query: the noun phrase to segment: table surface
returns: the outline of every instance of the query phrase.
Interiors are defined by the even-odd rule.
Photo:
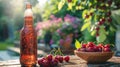
[[[69,63],[65,62],[61,63],[60,62],[58,67],[74,67],[72,66],[77,67],[120,67],[120,57],[118,57],[114,56],[105,63],[103,64],[87,64],[87,62],[78,57],[73,55],[74,56],[70,56],[70,58],[71,58]],[[21,67],[19,61],[19,59],[15,60],[3,61],[0,61],[0,67]],[[36,66],[41,67],[39,65]]]

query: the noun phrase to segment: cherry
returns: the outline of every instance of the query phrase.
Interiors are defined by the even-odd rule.
[[[111,11],[109,11],[109,13],[108,11],[106,15],[109,17],[111,16]]]
[[[94,13],[90,12],[90,16],[94,15],[92,14]]]
[[[61,56],[59,56],[59,62],[62,63],[63,61],[63,57]]]
[[[100,28],[98,27],[94,28],[98,31]]]
[[[58,60],[59,60],[59,55],[55,56],[55,59]]]
[[[88,16],[86,13],[85,18],[89,18],[89,14]]]
[[[86,50],[86,48],[80,48],[79,52],[80,51],[85,52]]]
[[[98,44],[97,46],[102,49],[104,48],[103,44]]]
[[[50,54],[48,55],[46,56],[48,57],[46,57],[48,61],[52,61],[53,56]]]
[[[63,61],[63,57],[58,55],[54,57],[56,58],[55,59],[59,61],[61,64]]]
[[[56,67],[58,64],[58,60],[57,59],[53,59],[50,64],[50,67]]]
[[[94,43],[92,42],[88,42],[87,47],[93,47],[94,45]]]
[[[98,52],[102,52],[102,48],[100,47],[97,48],[99,49]]]
[[[105,22],[105,18],[103,18],[99,20],[103,23]]]
[[[102,25],[103,23],[104,22],[100,21],[99,20],[98,25]]]
[[[104,52],[110,52],[111,51],[110,48],[104,48]]]
[[[98,46],[94,46],[94,51],[97,52],[99,51],[99,47]]]
[[[94,52],[94,48],[93,47],[89,47],[85,49],[87,50],[85,51],[90,52]]]
[[[78,48],[77,51],[81,51],[81,48]]]
[[[67,0],[69,3],[73,1],[71,0]]]
[[[88,44],[82,44],[82,48],[86,48],[86,45]]]
[[[49,67],[49,61],[47,60],[43,60],[43,65],[41,66],[45,67]]]
[[[110,46],[111,45],[108,44],[104,45],[104,48],[110,48]]]
[[[100,36],[99,35],[98,30],[96,33],[96,37]]]
[[[44,56],[43,58],[39,59],[38,62],[39,65],[43,65],[43,60],[45,60]]]
[[[108,17],[107,21],[108,19],[108,22],[112,22],[112,18]]]
[[[64,59],[66,62],[69,62],[70,58],[69,56],[65,56]]]
[[[112,3],[112,0],[108,0],[108,2],[107,2],[110,7]]]

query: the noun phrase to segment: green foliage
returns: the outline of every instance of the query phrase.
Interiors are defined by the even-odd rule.
[[[87,22],[82,26],[81,31],[82,31],[89,27],[90,27],[90,22]]]
[[[68,10],[74,11],[74,12],[78,10],[81,10],[82,14],[82,17],[84,21],[84,23],[81,29],[81,31],[85,31],[86,29],[90,32],[92,36],[95,36],[96,33],[96,38],[97,42],[105,42],[107,38],[107,36],[108,36],[110,32],[109,30],[112,30],[110,31],[115,32],[117,28],[116,26],[120,23],[118,22],[119,16],[118,16],[114,14],[111,15],[112,12],[113,14],[112,10],[116,8],[115,7],[119,8],[119,5],[115,5],[119,2],[118,1],[108,0],[110,1],[106,0],[107,1],[101,0],[67,0],[66,2],[68,6]],[[101,28],[96,30],[97,27]],[[114,17],[116,16],[117,18]],[[117,21],[115,20],[118,20],[118,21]]]

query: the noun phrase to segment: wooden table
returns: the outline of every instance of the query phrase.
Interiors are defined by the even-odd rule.
[[[70,62],[69,63],[63,62],[64,63],[59,63],[59,66],[57,67],[120,67],[120,57],[116,57],[114,56],[105,63],[103,64],[87,64],[86,61],[83,60],[78,57],[73,55],[74,56],[70,56],[71,58]],[[11,60],[7,61],[0,61],[0,67],[21,67],[19,61],[20,60]],[[37,67],[40,67],[38,64]]]

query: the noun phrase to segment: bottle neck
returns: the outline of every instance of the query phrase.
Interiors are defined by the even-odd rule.
[[[33,17],[31,16],[25,16],[24,19],[24,26],[33,26]]]

